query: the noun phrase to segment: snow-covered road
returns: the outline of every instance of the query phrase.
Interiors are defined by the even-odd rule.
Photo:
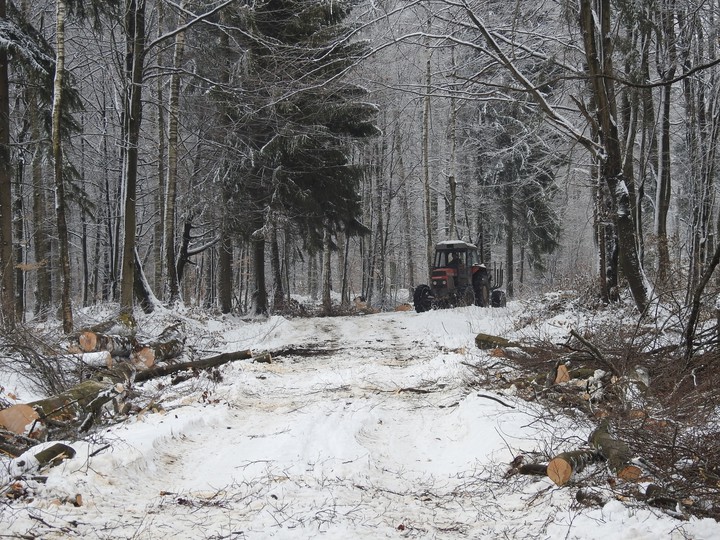
[[[720,532],[716,522],[698,521],[682,524],[643,508],[629,508],[613,501],[602,509],[586,510],[573,505],[573,490],[555,487],[549,480],[524,477],[502,478],[508,463],[518,452],[544,450],[556,440],[583,442],[591,426],[560,419],[547,420],[544,412],[512,397],[470,387],[473,370],[466,366],[488,360],[473,344],[477,332],[511,334],[519,306],[495,310],[472,307],[428,313],[397,312],[353,317],[283,319],[246,323],[236,320],[204,321],[192,330],[198,335],[213,336],[219,350],[281,351],[272,364],[236,362],[220,368],[221,381],[204,374],[173,387],[167,379],[145,383],[142,396],[153,405],[139,415],[97,433],[91,443],[73,443],[79,455],[50,472],[46,484],[36,486],[37,497],[28,507],[2,507],[0,515],[10,534],[39,538],[318,538],[649,538],[713,538]],[[82,495],[82,507],[68,503]]]

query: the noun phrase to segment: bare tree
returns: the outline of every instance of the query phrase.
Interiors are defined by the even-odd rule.
[[[2,308],[3,322],[10,325],[15,323],[15,292],[13,266],[12,231],[12,199],[10,157],[10,125],[8,55],[6,47],[0,45],[0,259],[1,285],[0,297]],[[0,20],[6,20],[6,0],[0,0]]]

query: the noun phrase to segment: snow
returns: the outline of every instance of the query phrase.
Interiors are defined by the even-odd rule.
[[[295,349],[295,355],[278,355],[272,364],[239,361],[220,367],[221,381],[206,374],[172,386],[167,378],[149,381],[137,389],[146,404],[143,411],[113,425],[105,425],[83,442],[68,442],[77,451],[75,457],[39,474],[48,476],[45,484],[24,476],[33,497],[0,506],[0,518],[6,535],[42,538],[160,538],[327,539],[431,538],[596,539],[720,538],[720,525],[713,520],[692,518],[685,523],[639,502],[611,500],[601,508],[586,508],[575,502],[576,487],[557,487],[546,478],[519,476],[503,478],[511,459],[522,453],[561,451],[584,442],[594,426],[581,419],[551,415],[539,405],[472,384],[475,365],[491,365],[499,361],[474,347],[474,336],[481,331],[520,339],[527,330],[527,307],[513,301],[504,309],[470,307],[422,313],[397,312],[351,317],[245,320],[183,316],[194,348],[222,352],[252,348],[255,352]],[[560,314],[540,330],[561,339],[572,320]],[[31,455],[5,461],[0,486],[7,485],[21,460],[31,467]],[[143,321],[140,327],[163,326],[159,321]]]

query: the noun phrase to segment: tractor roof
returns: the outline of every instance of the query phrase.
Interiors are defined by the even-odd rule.
[[[473,244],[459,240],[448,240],[437,243],[435,249],[444,251],[449,250],[459,250],[463,249],[468,250],[477,250],[477,247]]]

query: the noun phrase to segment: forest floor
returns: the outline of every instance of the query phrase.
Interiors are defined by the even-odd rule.
[[[173,385],[167,376],[135,387],[141,412],[100,426],[82,441],[68,441],[78,454],[55,467],[21,479],[0,478],[0,484],[21,483],[24,496],[0,502],[0,538],[205,538],[209,539],[396,538],[497,538],[520,539],[559,538],[598,539],[719,538],[720,526],[714,519],[676,516],[618,494],[605,482],[608,472],[603,464],[590,466],[579,478],[596,477],[603,488],[603,504],[586,506],[576,501],[579,483],[558,487],[546,477],[507,475],[512,460],[519,455],[543,457],[584,445],[596,422],[578,414],[558,414],[539,402],[522,400],[512,387],[484,386],[476,374],[507,374],[509,361],[474,346],[480,332],[516,339],[528,338],[528,305],[512,302],[500,309],[469,307],[423,313],[395,312],[353,316],[246,320],[189,313],[160,313],[140,320],[143,332],[159,334],[165,324],[181,318],[188,332],[188,349],[196,356],[246,349],[274,354],[272,364],[236,361]],[[533,326],[532,332],[546,339],[562,339],[581,322],[578,314],[564,312]],[[15,378],[3,384],[5,394],[24,402],[33,397]]]

